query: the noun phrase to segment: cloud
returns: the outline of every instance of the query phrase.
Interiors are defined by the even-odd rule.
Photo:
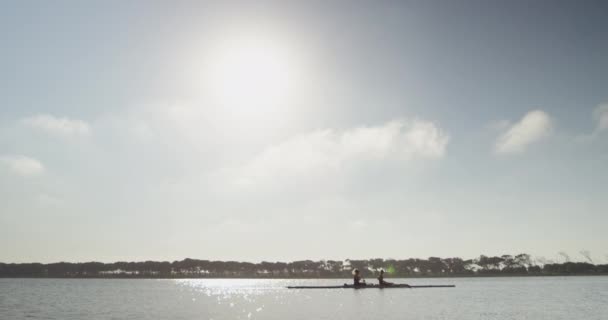
[[[23,119],[22,118],[22,123],[27,126],[36,129],[51,133],[69,136],[80,135],[88,135],[90,131],[90,126],[86,121],[75,119],[70,119],[66,117],[61,117],[61,118],[46,114],[40,114]]]
[[[0,163],[6,167],[11,171],[16,174],[23,176],[31,176],[43,173],[45,169],[43,165],[37,160],[33,158],[28,157],[21,155],[5,155],[0,157]]]
[[[551,118],[548,114],[541,110],[534,110],[529,112],[518,122],[510,126],[497,140],[495,146],[495,152],[501,154],[519,153],[524,151],[531,144],[539,141],[549,136],[553,127]]]
[[[600,104],[594,111],[594,117],[597,122],[596,131],[596,132],[600,132],[608,129],[608,103],[603,103],[605,104]]]
[[[388,161],[405,162],[416,158],[431,159],[438,159],[445,155],[447,145],[450,137],[445,133],[434,123],[420,120],[407,121],[401,120],[394,120],[379,126],[353,128],[341,131],[331,129],[317,130],[292,137],[280,143],[266,148],[256,156],[246,165],[236,170],[239,184],[254,184],[264,180],[277,178],[281,179],[297,177],[308,177],[312,175],[323,175],[328,172],[343,171],[363,163],[378,161]]]

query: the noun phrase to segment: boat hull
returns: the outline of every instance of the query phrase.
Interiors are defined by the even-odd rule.
[[[359,286],[345,284],[341,286],[288,286],[287,289],[384,289],[407,288],[415,289],[418,288],[452,288],[456,285],[409,285],[405,284],[383,285],[376,285],[372,284],[366,285],[357,285]]]

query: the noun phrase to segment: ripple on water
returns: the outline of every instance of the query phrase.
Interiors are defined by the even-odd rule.
[[[0,319],[161,319],[355,319],[381,318],[386,319],[511,319],[604,319],[608,311],[608,277],[569,277],[559,278],[408,279],[398,281],[419,284],[455,283],[457,287],[452,289],[380,290],[287,290],[285,286],[294,284],[313,285],[342,284],[345,280],[272,280],[224,279],[136,280],[11,279],[0,279]]]

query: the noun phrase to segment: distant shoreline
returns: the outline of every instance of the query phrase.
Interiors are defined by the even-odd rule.
[[[62,276],[0,276],[0,279],[117,279],[121,280],[126,279],[134,279],[149,280],[153,279],[162,280],[199,279],[237,279],[260,280],[316,280],[351,279],[348,277],[253,277],[249,276],[239,277],[164,277],[142,276]],[[518,278],[541,277],[585,277],[608,276],[608,273],[597,273],[595,274],[533,274],[505,275],[501,274],[485,275],[458,275],[436,276],[431,275],[425,276],[401,276],[387,277],[387,279],[421,279],[474,278]]]
[[[305,260],[286,262],[266,262],[254,263],[248,262],[201,260],[188,258],[180,261],[171,261],[115,262],[111,263],[93,262],[74,263],[64,262],[43,264],[39,263],[0,263],[0,278],[31,278],[134,279],[344,279],[352,277],[352,270],[359,269],[365,278],[375,278],[380,270],[384,270],[392,278],[465,278],[504,277],[603,275],[608,275],[608,264],[595,264],[584,262],[545,263],[540,265],[528,254],[489,256],[482,255],[478,258],[465,260],[457,257],[446,258],[432,257],[425,259],[410,258],[401,260],[389,259],[343,260],[323,260],[319,261]]]

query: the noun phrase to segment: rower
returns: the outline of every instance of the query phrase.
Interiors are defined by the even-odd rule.
[[[353,272],[354,277],[353,278],[355,287],[356,286],[365,286],[366,284],[365,280],[364,280],[360,274],[360,272],[358,269],[354,269]]]
[[[393,283],[385,281],[384,278],[384,271],[382,268],[380,271],[380,275],[378,277],[379,285],[384,286],[388,286],[393,285]]]

